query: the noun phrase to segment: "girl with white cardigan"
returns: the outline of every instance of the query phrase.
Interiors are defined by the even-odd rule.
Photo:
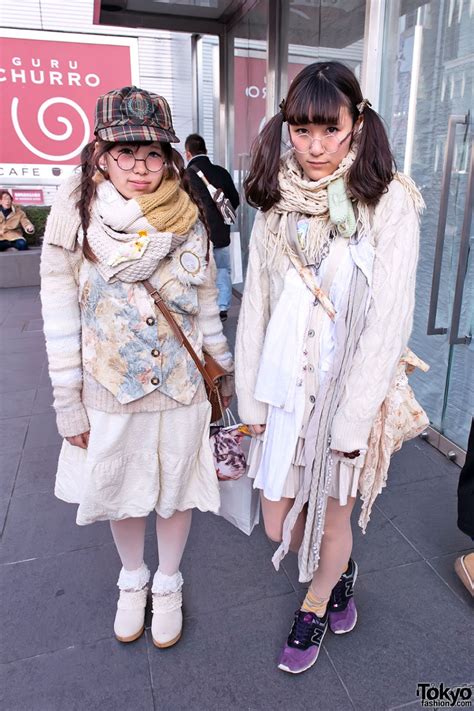
[[[376,415],[391,385],[411,331],[419,235],[418,214],[424,202],[411,180],[396,172],[383,123],[362,93],[354,73],[338,62],[309,64],[293,81],[279,113],[269,121],[255,142],[250,171],[245,183],[247,200],[258,209],[250,242],[248,268],[236,342],[236,386],[241,420],[249,424],[254,434],[249,461],[249,475],[260,490],[266,533],[281,544],[273,558],[276,569],[290,548],[298,553],[300,581],[311,583],[301,609],[297,610],[291,630],[279,660],[279,669],[300,674],[315,663],[327,626],[337,635],[351,631],[358,617],[352,593],[358,569],[352,557],[351,514],[360,488],[369,437]],[[287,125],[291,149],[280,156],[283,124]]]
[[[141,282],[148,279],[160,293],[185,335],[199,355],[204,347],[227,372],[234,368],[219,316],[215,284],[216,268],[198,206],[187,192],[177,154],[170,145],[179,140],[174,133],[169,106],[163,97],[130,86],[101,96],[96,105],[95,139],[82,150],[81,171],[61,185],[48,220],[41,259],[41,294],[47,349],[59,432],[64,438],[57,471],[55,493],[62,500],[78,504],[77,523],[81,525],[108,519],[122,566],[118,581],[120,592],[114,626],[116,638],[129,643],[143,634],[150,572],[143,559],[147,516],[155,510],[159,565],[153,579],[152,639],[157,647],[169,647],[179,640],[182,626],[181,595],[183,580],[179,568],[191,525],[192,508],[217,512],[220,503],[217,480],[209,443],[210,408],[201,375]],[[222,391],[224,406],[229,403],[232,385],[228,377]]]

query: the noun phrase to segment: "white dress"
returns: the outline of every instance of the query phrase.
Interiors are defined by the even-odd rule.
[[[79,504],[76,521],[78,525],[84,525],[100,520],[119,520],[130,517],[145,517],[153,510],[167,519],[177,510],[196,508],[217,513],[220,505],[219,489],[209,439],[211,408],[206,399],[198,403],[169,410],[123,414],[108,413],[86,408],[91,427],[88,450],[71,445],[64,439],[59,459],[54,494],[63,501]]]
[[[264,461],[261,469],[265,438],[272,436],[270,431],[252,439],[248,460],[248,476],[256,480],[254,487],[262,490],[267,498],[274,500],[281,498],[295,498],[303,478],[305,465],[305,439],[306,431],[321,379],[324,375],[324,360],[327,347],[325,325],[329,318],[321,307],[310,298],[303,341],[303,348],[298,366],[299,370],[296,380],[297,391],[295,401],[302,403],[302,411],[300,415],[302,422],[296,443],[293,447],[291,459],[285,473],[273,466],[268,467]],[[341,505],[346,505],[348,497],[357,496],[359,476],[364,463],[365,452],[355,459],[350,460],[333,453],[333,473],[329,495],[339,500]],[[338,236],[332,243],[329,254],[324,261],[321,271],[321,287],[328,295],[337,271],[343,261],[349,246],[348,239]],[[277,494],[271,480],[278,476],[282,483]]]

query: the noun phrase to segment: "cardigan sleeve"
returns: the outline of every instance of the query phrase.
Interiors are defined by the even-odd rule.
[[[50,377],[52,382],[58,430],[63,437],[78,435],[90,429],[87,413],[82,401],[82,386],[83,376],[82,365],[80,309],[78,299],[78,288],[74,273],[74,263],[78,258],[78,253],[69,253],[66,249],[46,243],[43,244],[40,269],[41,277],[41,299]]]
[[[416,270],[419,246],[419,220],[414,201],[402,184],[396,179],[391,183],[387,194],[383,196],[375,210],[372,230],[374,235],[375,254],[371,300],[366,318],[366,324],[357,346],[341,400],[332,423],[331,434],[331,448],[345,453],[367,448],[369,435],[377,412],[386,396],[395,375],[397,365],[410,336],[412,326],[415,294]]]
[[[44,238],[43,242],[63,247],[71,251],[75,249],[78,231],[81,223],[79,213],[74,204],[78,197],[77,189],[80,183],[80,176],[76,173],[74,173],[64,180],[57,192],[47,220]]]
[[[260,251],[263,247],[265,216],[260,211],[256,216],[250,240],[248,264],[246,277],[236,336],[236,388],[239,414],[242,421],[247,424],[265,424],[267,417],[267,405],[255,399],[254,394],[259,365],[267,327],[270,315],[270,296],[269,277],[267,269],[263,267]]]
[[[198,318],[199,326],[203,335],[203,350],[210,355],[230,374],[234,369],[233,359],[224,333],[222,323],[220,319],[217,301],[217,290],[216,283],[217,271],[213,255],[212,243],[210,244],[208,265],[206,271],[204,282],[198,286],[199,313]],[[233,387],[222,389],[222,394],[227,395],[232,394]]]

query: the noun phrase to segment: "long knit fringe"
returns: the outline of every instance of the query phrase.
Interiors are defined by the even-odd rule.
[[[413,201],[414,206],[418,215],[422,214],[426,207],[424,200],[419,190],[413,180],[408,176],[402,173],[397,172],[395,175],[395,179],[399,181],[407,192]]]

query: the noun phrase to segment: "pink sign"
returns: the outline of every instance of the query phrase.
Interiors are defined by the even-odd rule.
[[[234,92],[235,122],[234,153],[237,167],[239,160],[239,155],[250,153],[252,142],[264,126],[266,113],[266,59],[261,58],[234,56]],[[293,79],[305,65],[293,63],[288,64],[288,82],[290,83]]]
[[[29,205],[44,205],[44,197],[43,190],[39,189],[23,189],[12,189],[13,197],[13,201],[18,204]]]
[[[134,40],[106,37],[107,45],[100,36],[81,41],[81,35],[62,35],[59,41],[57,33],[40,33],[16,32],[16,37],[9,36],[9,30],[1,30],[0,78],[0,104],[2,108],[2,137],[0,151],[0,177],[9,177],[8,166],[14,166],[19,177],[34,177],[39,172],[28,174],[35,166],[64,166],[78,164],[81,148],[92,139],[94,107],[97,97],[111,89],[132,84],[132,52]],[[51,173],[51,168],[49,174],[58,175],[62,170]]]

